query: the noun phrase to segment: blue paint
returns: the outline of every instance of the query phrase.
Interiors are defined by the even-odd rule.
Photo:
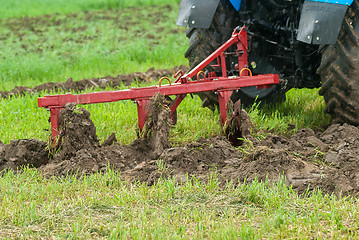
[[[344,5],[348,5],[348,6],[352,4],[353,0],[307,0],[310,1],[319,2],[328,3]],[[239,8],[240,10],[241,0],[230,0],[231,3],[238,12]]]
[[[241,0],[230,0],[231,3],[237,11],[240,9]]]
[[[307,0],[310,1],[318,2],[329,3],[336,4],[347,5],[351,5],[353,1],[354,0]]]

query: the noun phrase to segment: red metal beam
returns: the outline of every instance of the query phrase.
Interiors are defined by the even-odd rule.
[[[243,87],[254,86],[266,86],[279,83],[279,76],[275,74],[267,74],[265,75],[259,75],[251,77],[246,76],[227,79],[220,79],[207,82],[189,82],[185,84],[177,83],[171,85],[167,85],[139,88],[134,88],[126,90],[114,91],[107,91],[90,93],[80,94],[66,94],[47,96],[38,98],[38,107],[63,107],[66,103],[89,104],[109,102],[114,102],[122,100],[134,100],[142,98],[149,98],[158,93],[169,96],[170,95],[179,95],[186,94],[209,91],[215,91],[229,89],[239,89]]]

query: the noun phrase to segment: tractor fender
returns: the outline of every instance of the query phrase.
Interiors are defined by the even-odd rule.
[[[177,20],[177,25],[186,27],[188,26],[192,28],[209,28],[220,0],[181,0],[179,12]]]
[[[330,45],[335,44],[338,37],[345,14],[348,7],[354,0],[307,0],[303,3],[299,25],[298,29],[297,40],[310,44],[325,45]]]
[[[181,0],[179,12],[176,24],[185,27],[189,26],[191,28],[209,28],[220,0]],[[238,12],[239,8],[240,10],[241,0],[223,0],[225,1],[229,1]]]

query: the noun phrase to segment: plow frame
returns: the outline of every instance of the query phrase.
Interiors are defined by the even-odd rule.
[[[168,96],[176,96],[169,106],[172,116],[186,95],[196,93],[210,91],[217,93],[219,101],[219,106],[221,122],[224,126],[228,126],[228,118],[231,122],[235,118],[239,129],[240,127],[239,115],[240,111],[240,103],[237,102],[231,116],[227,116],[228,110],[228,103],[233,92],[243,87],[255,86],[258,88],[267,88],[280,82],[278,74],[269,74],[253,76],[248,66],[247,59],[247,49],[248,49],[246,29],[237,27],[234,31],[231,38],[194,68],[186,74],[179,70],[175,75],[176,80],[172,84],[170,79],[166,77],[161,78],[158,86],[132,88],[125,90],[93,92],[95,93],[75,94],[48,95],[38,98],[38,107],[43,107],[49,109],[51,117],[51,132],[53,141],[55,142],[59,133],[59,117],[61,109],[63,109],[67,103],[86,104],[90,104],[110,102],[114,102],[122,100],[133,100],[137,105],[138,125],[141,132],[144,127],[148,114],[148,110],[147,106],[151,97],[157,94]],[[239,73],[239,76],[228,76],[226,62],[227,55],[236,55],[238,58],[238,62],[235,66]],[[205,72],[203,71],[208,65],[221,68],[222,76],[217,76],[216,72]],[[237,46],[235,52],[229,53],[225,51],[234,44]],[[167,80],[170,84],[162,85],[162,80]],[[209,65],[216,60],[217,64]],[[228,135],[226,128],[224,132]]]

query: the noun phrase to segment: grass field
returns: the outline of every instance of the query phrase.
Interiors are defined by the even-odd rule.
[[[0,179],[2,200],[0,204],[0,236],[7,238],[24,238],[85,239],[94,238],[117,239],[343,239],[356,239],[358,235],[358,200],[344,198],[339,200],[331,196],[325,196],[318,192],[306,197],[300,197],[281,182],[273,186],[266,182],[254,182],[248,185],[242,184],[238,186],[228,183],[224,188],[220,188],[214,172],[208,183],[201,183],[194,178],[179,186],[172,179],[161,181],[150,187],[140,183],[132,184],[122,180],[119,174],[111,172],[104,175],[96,174],[80,180],[73,177],[62,179],[47,179],[30,169],[21,174],[14,175],[11,171]]]
[[[48,179],[33,169],[28,169],[19,174],[6,173],[0,179],[0,238],[10,239],[19,238],[58,238],[85,239],[90,238],[131,239],[234,239],[299,239],[358,238],[358,201],[353,198],[338,198],[316,192],[300,197],[282,182],[271,186],[269,182],[245,184],[228,183],[226,187],[220,187],[214,172],[208,183],[199,183],[195,178],[181,185],[176,185],[173,179],[163,180],[153,186],[122,181],[119,173],[109,172],[104,175],[96,174],[79,180],[74,177]],[[32,86],[49,81],[57,82],[66,80],[71,77],[75,80],[146,70],[151,67],[168,68],[188,63],[183,55],[187,47],[187,41],[184,29],[175,25],[179,1],[145,0],[80,0],[76,1],[62,0],[6,1],[0,0],[0,90],[9,90],[18,85]],[[316,89],[310,90],[304,89],[288,91],[286,102],[276,106],[260,108],[254,107],[248,110],[255,124],[255,129],[283,134],[293,134],[298,128],[307,127],[323,130],[330,122],[329,116],[323,113],[324,102]],[[37,108],[36,99],[45,93],[39,93],[34,95],[0,100],[0,140],[7,144],[11,139],[34,138],[45,140],[49,135],[48,111]],[[114,131],[122,144],[130,143],[136,136],[136,105],[129,101],[85,106],[90,111],[101,141]],[[178,123],[171,131],[171,141],[176,144],[193,141],[202,136],[208,137],[222,133],[218,123],[218,114],[200,107],[200,99],[187,97],[178,110]]]
[[[18,85],[34,86],[44,82],[54,82],[65,81],[70,77],[76,80],[93,77],[100,77],[138,71],[142,72],[154,66],[158,68],[170,68],[177,65],[186,64],[186,60],[183,56],[186,46],[185,29],[175,25],[178,4],[152,6],[148,4],[152,1],[138,1],[150,6],[140,8],[136,7],[113,9],[108,9],[95,11],[82,11],[63,14],[41,15],[36,17],[10,18],[1,20],[0,30],[1,34],[0,39],[0,89],[9,90]],[[88,1],[88,5],[96,5],[96,1]],[[58,1],[65,5],[71,1]],[[73,9],[78,11],[76,3]],[[122,1],[133,4],[136,2]],[[6,7],[7,2],[3,1]]]
[[[74,1],[70,0],[58,0],[54,1],[48,0],[19,0],[9,1],[1,0],[0,19],[13,18],[17,18],[38,16],[57,13],[63,14],[86,11],[93,11],[105,9],[118,9],[130,6],[143,6],[143,7],[155,5],[173,4],[177,4],[181,1],[177,0],[78,0]]]

